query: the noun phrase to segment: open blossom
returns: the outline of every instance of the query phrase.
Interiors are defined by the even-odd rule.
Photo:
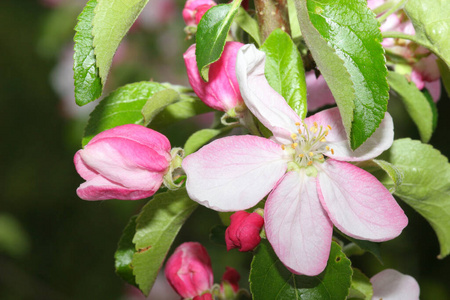
[[[244,211],[239,211],[230,216],[231,222],[225,233],[225,239],[228,251],[234,248],[238,248],[240,252],[250,251],[254,249],[260,242],[261,239],[260,234],[261,229],[264,224],[264,220],[262,216],[255,212],[251,213]]]
[[[412,277],[408,275],[405,275],[393,269],[386,269],[375,275],[370,279],[373,287],[373,295],[372,300],[419,300],[420,290],[419,286],[416,280]]]
[[[217,5],[215,1],[209,0],[187,0],[184,7],[183,12],[182,11],[183,18],[187,26],[197,26],[205,12],[213,6]]]
[[[235,71],[236,59],[238,50],[244,45],[238,42],[226,42],[221,58],[218,61],[210,65],[209,74],[209,80],[207,83],[202,79],[197,67],[195,52],[196,44],[191,45],[183,55],[187,71],[189,81],[194,91],[205,104],[215,109],[229,113],[231,115],[242,110],[244,106],[242,97],[239,90],[239,86],[236,78]]]
[[[210,258],[205,248],[200,243],[194,242],[187,242],[180,245],[174,252],[167,262],[165,269],[165,274],[168,281],[177,293],[184,298],[205,299],[211,299],[209,292],[213,284],[213,275]]]
[[[201,204],[219,211],[233,211],[244,210],[254,206],[270,192],[266,202],[264,215],[266,235],[281,261],[294,273],[312,276],[320,273],[324,270],[329,256],[333,225],[346,234],[354,238],[379,242],[396,238],[407,224],[406,216],[387,189],[371,174],[345,161],[361,161],[374,158],[390,147],[393,141],[393,124],[390,115],[386,113],[385,118],[371,138],[355,151],[351,151],[338,108],[323,111],[303,120],[291,109],[283,98],[269,86],[264,74],[265,54],[251,45],[245,45],[238,53],[236,72],[241,92],[247,107],[274,135],[271,139],[250,135],[225,137],[212,142],[184,159],[183,167],[187,175],[187,190],[191,198]]]
[[[133,200],[140,199],[152,196],[161,186],[163,178],[169,167],[171,157],[170,153],[171,147],[170,143],[164,135],[140,125],[129,124],[120,126],[104,131],[97,135],[82,149],[77,152],[74,157],[74,163],[77,171],[86,182],[81,184],[77,191],[78,196],[85,200],[99,200],[110,199]]]

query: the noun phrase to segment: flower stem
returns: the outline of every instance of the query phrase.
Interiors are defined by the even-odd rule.
[[[284,31],[290,35],[290,30],[288,9],[288,5],[287,0],[254,0],[257,15],[261,38],[261,42],[264,42],[265,40],[275,28],[280,28]]]
[[[400,0],[402,1],[398,1],[398,3],[393,4],[391,8],[385,13],[378,18],[378,21],[381,23],[387,19],[390,15],[394,13],[401,8],[402,8],[407,1],[408,0]]]

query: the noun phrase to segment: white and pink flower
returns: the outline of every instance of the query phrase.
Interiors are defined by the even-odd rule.
[[[292,272],[311,276],[319,274],[324,270],[329,256],[333,225],[346,234],[354,238],[379,242],[393,239],[399,235],[408,222],[404,213],[387,189],[371,174],[345,161],[361,161],[374,158],[390,147],[393,141],[393,124],[390,115],[386,113],[385,118],[371,138],[355,151],[351,151],[338,109],[336,108],[323,111],[303,120],[291,109],[283,98],[269,86],[264,74],[265,54],[251,45],[245,45],[238,53],[236,72],[242,96],[247,107],[274,135],[269,139],[257,136],[234,136],[218,139],[185,158],[182,165],[187,175],[187,190],[192,200],[218,211],[233,211],[244,210],[254,206],[268,194],[264,214],[266,235],[279,258]]]
[[[182,11],[183,18],[187,26],[197,26],[200,21],[202,17],[206,12],[209,9],[218,4],[214,1],[210,0],[187,0],[184,7],[183,12]]]
[[[405,275],[393,269],[386,269],[375,275],[370,279],[373,287],[373,295],[372,300],[415,300],[419,300],[420,288],[416,280],[412,277],[408,275]]]

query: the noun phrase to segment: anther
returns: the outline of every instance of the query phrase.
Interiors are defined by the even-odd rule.
[[[301,130],[301,129],[299,129],[297,130],[300,135],[302,133]]]
[[[334,151],[331,147],[331,152],[334,156]]]
[[[327,128],[330,130],[332,130],[332,127],[329,125],[327,125]]]
[[[298,154],[298,157],[303,158],[304,156],[304,154]]]
[[[300,126],[300,122],[295,122],[296,127],[297,126]]]
[[[298,136],[294,133],[293,134],[292,132],[291,137],[294,141],[297,137]]]
[[[285,150],[285,145],[281,145],[282,150]]]
[[[330,148],[331,147],[327,146],[325,147],[328,152],[330,149]]]
[[[309,166],[311,166],[313,163],[314,162],[310,161],[306,164]]]
[[[314,153],[313,152],[309,152],[309,156],[312,157],[314,156]]]
[[[314,127],[318,127],[318,126],[317,122],[313,122]]]
[[[326,140],[324,136],[320,141],[322,142],[326,142]]]
[[[298,145],[298,143],[295,143],[291,144],[291,146],[294,150]]]

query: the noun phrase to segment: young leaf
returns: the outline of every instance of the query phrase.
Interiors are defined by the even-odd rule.
[[[258,46],[262,45],[261,44],[261,43],[258,24],[256,20],[250,16],[244,8],[240,7],[239,6],[238,11],[238,12],[234,19],[234,20],[238,25],[240,27],[251,36]]]
[[[275,29],[265,41],[261,48],[266,54],[265,74],[268,81],[272,88],[284,97],[289,105],[302,119],[306,117],[307,109],[306,86],[305,75],[302,58],[296,46],[293,42],[289,35],[280,29]]]
[[[388,188],[391,194],[394,193],[398,186],[402,184],[403,180],[403,173],[400,169],[386,161],[382,160],[374,159],[372,160],[364,161],[357,164],[357,166],[371,173],[375,173],[380,169],[384,171],[384,174],[387,174],[392,181],[394,185],[390,185]]]
[[[450,253],[450,165],[447,158],[431,146],[408,138],[395,140],[388,153],[388,160],[403,171],[404,175],[403,184],[399,186],[394,194],[404,201],[423,216],[431,225],[435,231],[438,237],[440,245],[440,258],[443,258]]]
[[[322,299],[334,299],[338,300],[345,299],[348,294],[351,283],[352,270],[350,261],[342,252],[339,246],[334,242],[332,242],[330,255],[326,269],[320,275],[312,277],[294,275],[283,265],[274,252],[267,240],[264,240],[256,250],[251,266],[250,279],[250,288],[253,295],[254,299],[301,299],[305,300]]]
[[[209,65],[219,59],[223,51],[228,33],[234,17],[236,15],[242,1],[243,0],[233,0],[233,2],[229,4],[225,4],[214,6],[207,11],[203,16],[197,28],[196,39],[196,56],[198,69],[202,77],[205,81],[209,81]]]
[[[124,1],[120,0],[99,0],[94,12],[95,13],[92,24],[93,26],[92,33],[94,37],[93,42],[97,65],[102,83],[104,85],[106,81],[112,61],[114,55],[120,43],[149,0],[128,0]]]
[[[87,144],[95,135],[103,131],[120,125],[129,124],[143,124],[143,119],[141,111],[146,102],[157,92],[166,89],[165,87],[158,83],[152,82],[139,82],[137,83],[129,84],[122,87],[113,92],[105,98],[99,103],[91,114],[86,128],[82,142],[83,146]]]
[[[346,131],[353,149],[358,148],[378,127],[382,120],[387,109],[388,93],[389,88],[386,81],[387,71],[385,64],[384,51],[381,45],[382,38],[379,28],[379,24],[374,15],[368,8],[366,0],[347,1],[333,0],[323,1],[309,0],[307,1],[296,1],[297,12],[303,35],[317,65],[333,93],[341,113]]]
[[[144,119],[144,126],[148,126],[151,123],[155,116],[159,114],[163,109],[169,105],[174,103],[180,100],[180,94],[174,90],[170,89],[166,89],[155,93],[145,104],[142,110],[142,115]]]
[[[450,95],[450,70],[449,66],[446,65],[445,62],[440,59],[438,59],[437,62],[440,72],[442,82],[448,95]]]
[[[229,126],[228,127],[224,127],[220,129],[203,129],[196,132],[189,137],[184,146],[185,154],[186,155],[188,155],[196,151],[201,147],[207,143],[212,139],[232,129],[234,127]]]
[[[95,100],[101,96],[103,87],[99,75],[99,71],[96,64],[96,59],[94,52],[92,30],[92,21],[94,17],[94,9],[97,4],[97,0],[90,0],[86,5],[82,12],[78,17],[78,22],[75,28],[76,33],[74,37],[74,63],[73,67],[74,73],[75,98],[77,105],[81,106]]]
[[[432,109],[426,97],[417,87],[413,82],[409,82],[403,75],[389,70],[388,75],[388,82],[391,87],[400,97],[402,99],[408,113],[418,128],[421,139],[425,144],[430,140],[433,130],[433,114]]]
[[[133,242],[136,248],[136,252],[133,256],[132,262],[133,268],[133,272],[137,284],[142,292],[146,295],[148,295],[152,287],[165,258],[175,238],[183,224],[199,204],[189,199],[187,194],[185,188],[158,194],[144,206],[136,221],[136,234],[134,235]]]
[[[352,267],[353,271],[352,282],[348,298],[346,298],[350,300],[355,299],[371,300],[373,295],[373,288],[369,278],[358,269]]]
[[[417,38],[444,61],[450,67],[450,39],[448,38],[450,35],[450,1],[444,0],[429,0],[425,1],[421,0],[408,0],[404,8],[405,12],[411,20],[414,26]]]
[[[117,249],[114,256],[115,260],[115,265],[116,273],[123,279],[130,284],[136,286],[135,278],[133,274],[132,259],[135,252],[135,247],[132,241],[136,231],[136,220],[137,216],[133,216],[125,228],[119,241]]]

